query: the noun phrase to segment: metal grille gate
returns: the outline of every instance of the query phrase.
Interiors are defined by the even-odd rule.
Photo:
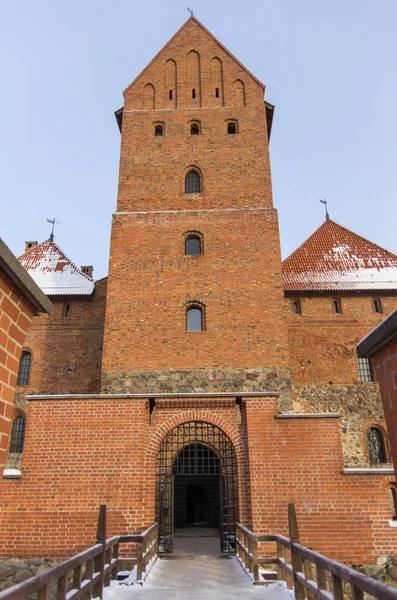
[[[169,432],[162,442],[157,458],[156,519],[159,524],[159,552],[173,552],[173,471],[178,473],[184,455],[187,471],[182,474],[196,474],[209,475],[214,473],[214,461],[210,459],[211,454],[215,454],[220,464],[220,543],[222,552],[235,552],[235,523],[238,519],[238,494],[237,461],[235,451],[232,443],[226,434],[219,428],[212,424],[200,421],[189,421],[178,426]],[[209,448],[213,452],[205,452],[205,447]]]

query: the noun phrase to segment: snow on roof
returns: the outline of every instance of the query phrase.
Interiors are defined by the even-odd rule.
[[[18,258],[20,262],[32,278],[45,294],[50,295],[91,295],[94,289],[94,281],[80,270],[63,252],[52,240],[46,240],[40,244],[31,248]]]
[[[283,262],[284,291],[370,291],[397,290],[397,256],[364,238],[343,227],[331,220],[326,220],[316,231]]]

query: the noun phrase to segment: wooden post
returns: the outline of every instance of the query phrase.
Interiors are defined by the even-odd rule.
[[[66,575],[59,578],[57,584],[57,600],[64,600],[66,599],[67,589],[67,579]]]
[[[106,511],[106,504],[101,504],[100,507],[97,528],[97,536],[96,543],[105,543],[106,541],[106,516],[107,518]]]
[[[259,580],[259,575],[258,554],[258,542],[256,536],[252,541],[251,550],[253,558],[253,569],[252,573],[253,573],[254,582],[258,582]]]
[[[288,503],[288,512],[289,534],[292,547],[291,550],[291,561],[293,572],[293,577],[295,596],[296,600],[305,600],[305,590],[303,584],[298,581],[296,577],[296,572],[302,572],[302,557],[295,551],[294,545],[299,542],[299,534],[297,521],[295,507],[294,503]]]
[[[332,591],[334,600],[343,600],[343,593],[342,580],[338,577],[336,575],[332,575]]]
[[[95,557],[95,572],[100,572],[100,580],[95,586],[94,595],[100,598],[103,598],[104,576],[105,557],[106,547],[106,504],[100,505],[97,529],[97,538],[96,543],[99,544],[99,543],[103,545],[103,549],[100,554]]]
[[[85,580],[92,580],[94,572],[94,562],[92,559],[87,561],[86,566],[84,577]],[[88,596],[88,600],[91,600],[92,596],[92,586],[93,588],[92,584],[89,589]]]

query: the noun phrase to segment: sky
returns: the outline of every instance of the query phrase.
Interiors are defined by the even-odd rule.
[[[282,254],[285,258],[324,221],[324,207],[318,200],[327,198],[331,219],[396,253],[397,195],[397,73],[396,0],[182,0],[69,0],[65,2],[50,0],[0,1],[0,169],[1,201],[0,236],[17,256],[23,252],[25,240],[47,240],[51,229],[46,219],[56,217],[55,241],[77,265],[93,264],[96,280],[107,274],[111,217],[116,208],[120,135],[113,113],[124,104],[122,92],[188,18],[187,3],[197,17],[266,87],[266,100],[276,106],[270,146],[274,203],[279,212]]]

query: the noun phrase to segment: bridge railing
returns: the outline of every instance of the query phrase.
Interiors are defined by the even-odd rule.
[[[23,600],[37,593],[37,600],[49,600],[50,589],[56,588],[56,600],[79,600],[84,597],[84,600],[90,600],[94,597],[102,598],[104,587],[110,585],[110,581],[116,578],[120,562],[125,560],[119,557],[120,544],[137,544],[137,581],[145,578],[157,556],[158,526],[156,522],[141,534],[116,536],[106,540],[106,506],[102,505],[98,525],[96,545],[46,571],[47,572],[35,576],[0,593],[0,600]]]
[[[279,535],[255,534],[236,522],[236,547],[237,555],[241,563],[250,573],[255,583],[260,583],[259,572],[259,567],[264,564],[277,564],[279,569],[279,579],[286,581],[287,587],[294,590],[296,600],[345,600],[349,597],[353,600],[363,600],[369,595],[378,600],[397,600],[397,589],[375,580],[351,568],[330,559],[300,544],[294,504],[288,504],[289,526],[289,538]],[[259,557],[258,546],[259,542],[275,542],[277,546],[277,556]]]

